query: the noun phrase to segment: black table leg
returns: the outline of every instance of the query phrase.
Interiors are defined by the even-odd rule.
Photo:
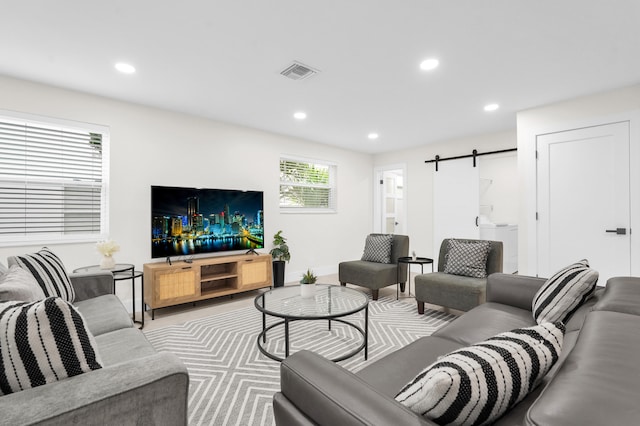
[[[262,314],[262,318],[263,338],[263,343],[266,343],[266,315],[264,311]],[[266,300],[265,302],[264,292],[262,295],[262,300],[263,306],[264,308]]]
[[[132,293],[132,312],[133,322],[136,323],[136,319],[135,302],[135,284],[134,271],[132,268],[131,273]]]
[[[364,327],[365,325],[364,342],[365,340],[364,355],[366,361],[368,358],[368,304],[365,308],[365,322]]]
[[[285,333],[285,358],[289,357],[289,319],[285,319],[284,321]]]
[[[141,328],[145,327],[144,326],[145,309],[144,294],[144,275],[142,275],[141,278],[141,317],[142,315],[141,322]]]

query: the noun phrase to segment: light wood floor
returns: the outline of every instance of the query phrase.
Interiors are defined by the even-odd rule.
[[[155,320],[151,320],[151,312],[147,311],[145,315],[145,323],[144,330],[147,331],[183,323],[192,320],[243,308],[249,306],[253,306],[255,297],[268,289],[262,289],[234,295],[231,297],[227,296],[213,299],[206,301],[197,302],[195,306],[190,303],[177,306],[159,309],[155,310]],[[337,274],[318,277],[318,283],[339,285]],[[379,297],[396,297],[396,286],[390,286],[380,290]],[[426,304],[427,308],[458,314],[458,312],[453,310],[448,310],[439,306]],[[400,301],[416,306],[415,297],[402,297],[402,292]],[[368,289],[356,286],[348,285],[350,287],[362,290],[368,293]],[[411,284],[411,292],[414,293],[413,281],[413,275],[412,273]],[[297,283],[292,282],[285,285],[296,285]]]

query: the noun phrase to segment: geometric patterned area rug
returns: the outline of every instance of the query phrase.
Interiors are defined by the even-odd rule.
[[[144,333],[156,350],[174,353],[183,361],[188,369],[190,378],[189,401],[189,425],[261,425],[270,426],[274,424],[272,405],[273,394],[280,390],[279,377],[280,363],[267,358],[257,349],[256,339],[262,328],[262,314],[252,306]],[[354,372],[421,337],[429,335],[442,326],[454,319],[454,315],[427,309],[424,315],[418,315],[415,304],[408,304],[390,297],[386,297],[369,303],[369,330],[368,361],[364,360],[364,351],[338,364]],[[329,332],[326,321],[295,321],[290,324],[290,354],[302,349],[312,350],[330,358],[349,352],[361,344],[362,336],[352,328],[334,321]],[[284,355],[284,329],[280,326],[268,331],[266,348],[280,356]],[[364,313],[357,313],[344,319],[363,327]],[[276,320],[270,322],[267,315],[267,326]]]

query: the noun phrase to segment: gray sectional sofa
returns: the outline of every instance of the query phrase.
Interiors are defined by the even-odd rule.
[[[76,294],[74,305],[83,316],[90,331],[95,337],[103,368],[52,383],[6,395],[0,397],[0,424],[13,425],[104,425],[108,424],[127,425],[151,424],[156,425],[182,425],[187,423],[187,403],[189,380],[187,370],[181,361],[173,354],[157,352],[133,324],[128,313],[120,301],[113,293],[113,278],[110,271],[98,274],[71,274],[70,278]]]
[[[277,425],[430,425],[435,424],[396,402],[394,397],[400,389],[421,371],[444,354],[512,329],[535,325],[531,310],[532,299],[545,280],[537,278],[495,273],[488,278],[486,302],[459,317],[430,336],[421,338],[405,347],[369,365],[355,374],[309,351],[299,351],[281,364],[281,392],[274,395],[274,412]],[[567,322],[563,348],[558,361],[539,386],[497,421],[495,425],[635,425],[640,423],[640,363],[637,356],[640,346],[640,278],[619,277],[608,280],[606,288],[599,288],[593,297],[580,307]]]

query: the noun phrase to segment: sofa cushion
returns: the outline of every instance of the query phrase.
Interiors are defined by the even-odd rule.
[[[601,311],[611,311],[627,313],[635,315],[640,315],[640,277],[614,277],[607,280],[606,291],[602,292],[602,296],[594,308],[594,310]]]
[[[118,297],[112,294],[108,294],[74,303],[77,310],[82,314],[91,333],[96,336],[116,330],[133,327],[133,323],[128,313]]]
[[[368,235],[366,239],[364,251],[361,260],[365,261],[390,264],[391,262],[391,253],[393,236],[389,234],[377,234],[375,235]]]
[[[420,373],[399,392],[396,399],[414,411],[440,424],[477,425],[490,423],[499,417],[536,387],[557,360],[561,351],[565,327],[559,322],[554,324],[548,323],[502,333],[483,342],[457,350],[443,357]]]
[[[35,302],[0,302],[0,366],[0,396],[39,386],[94,370],[102,368],[96,348],[95,340],[86,327],[82,317],[70,303],[54,297]]]
[[[131,328],[121,329],[99,335],[95,339],[102,363],[104,367],[108,367],[135,359],[151,356],[157,353],[141,331],[136,328],[130,327]]]
[[[442,337],[457,342],[463,346],[471,345],[478,342],[488,339],[500,333],[515,329],[528,327],[536,325],[531,315],[531,311],[503,304],[489,302],[476,307],[442,327],[432,334],[435,336]]]
[[[528,411],[526,425],[637,425],[640,418],[640,405],[637,400],[640,393],[640,364],[636,357],[640,350],[640,317],[636,315],[606,311],[592,311],[587,317],[578,337],[576,344],[549,383],[545,387],[540,396]]]
[[[486,278],[487,274],[486,270],[487,260],[491,247],[489,241],[461,241],[453,239],[449,241],[449,249],[447,256],[444,273],[479,278]]]
[[[32,274],[16,265],[12,265],[5,274],[0,275],[0,301],[18,301],[31,302],[41,300],[46,297],[44,293],[35,279]]]
[[[425,336],[414,341],[401,349],[391,353],[358,371],[356,375],[365,381],[378,391],[392,398],[427,365],[433,363],[440,357],[465,345],[443,338],[432,336]]]
[[[20,256],[12,256],[8,258],[9,265],[15,264],[28,271],[33,275],[47,297],[60,297],[66,301],[73,302],[75,298],[75,295],[73,287],[62,262],[52,251],[45,247],[37,253],[27,254]]]
[[[533,316],[538,323],[562,321],[566,323],[572,315],[594,292],[598,278],[598,272],[589,268],[588,260],[584,259],[560,270],[547,280],[534,297],[532,304]]]

